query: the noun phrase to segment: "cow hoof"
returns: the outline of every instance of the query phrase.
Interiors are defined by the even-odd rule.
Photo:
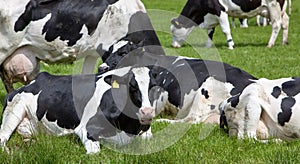
[[[92,141],[88,140],[88,141],[84,143],[86,150],[86,154],[95,154],[99,152],[100,152],[100,145],[98,141]]]
[[[290,43],[288,41],[284,41],[283,40],[282,45],[288,45]]]
[[[234,48],[234,46],[229,46],[228,48],[229,50],[233,50]]]
[[[142,133],[141,136],[143,140],[150,139],[152,138],[152,133],[147,131],[147,132]]]
[[[2,149],[2,153],[4,151],[8,154],[10,154],[10,152],[8,148],[7,146],[6,148],[6,142],[7,140],[3,138],[0,138],[0,144]]]
[[[271,44],[267,45],[267,48],[270,48],[274,45],[269,45]]]
[[[174,49],[175,48],[181,48],[181,46],[179,45],[172,45]]]
[[[175,41],[175,42],[172,43],[172,47],[177,48],[181,48],[181,45],[179,43]]]

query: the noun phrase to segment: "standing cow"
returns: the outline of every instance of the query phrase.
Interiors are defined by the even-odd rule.
[[[171,21],[171,31],[173,35],[172,44],[173,47],[180,47],[187,38],[190,33],[194,27],[198,26],[207,29],[209,38],[207,44],[208,48],[212,46],[212,41],[215,28],[219,23],[223,32],[226,36],[229,50],[234,48],[234,43],[231,34],[230,25],[228,20],[228,16],[239,18],[248,18],[253,17],[257,15],[261,15],[270,19],[272,23],[272,34],[269,41],[267,47],[271,47],[274,46],[277,37],[282,26],[283,34],[282,44],[288,44],[288,32],[289,18],[286,12],[286,4],[285,0],[213,0],[209,1],[205,0],[188,0],[182,11],[180,16],[176,18]]]
[[[220,109],[222,112],[221,123],[221,127],[228,127],[230,136],[236,136],[240,138],[248,137],[258,139],[265,139],[276,138],[288,140],[298,138],[300,138],[300,93],[300,78],[284,78],[273,80],[263,79],[255,80],[254,83],[246,87],[241,94],[236,95],[226,100],[220,105]]]
[[[160,45],[160,43],[154,31],[144,6],[140,0],[65,0],[61,1],[51,0],[0,0],[0,20],[1,24],[0,33],[0,65],[6,59],[21,48],[32,52],[38,59],[50,63],[71,62],[80,58],[85,58],[83,68],[83,73],[89,73],[93,72],[98,56],[103,57],[105,63],[110,54],[125,46],[131,49],[152,45]],[[158,46],[155,48],[147,47],[145,50],[155,54],[164,54],[163,49]],[[107,63],[109,66],[114,64]]]
[[[16,128],[18,132],[25,137],[29,137],[41,131],[38,128],[44,127],[45,132],[59,136],[72,133],[78,135],[86,149],[87,153],[96,153],[100,151],[99,141],[103,139],[118,144],[126,144],[130,142],[134,136],[146,131],[149,127],[155,114],[154,108],[148,97],[148,88],[153,86],[150,80],[150,70],[146,67],[140,67],[136,68],[130,67],[124,67],[124,68],[113,70],[100,75],[98,74],[70,76],[56,76],[45,73],[41,73],[31,83],[16,90],[7,95],[4,106],[3,118],[0,130],[0,144],[2,148],[8,150],[6,143]],[[147,134],[145,137],[152,137]]]

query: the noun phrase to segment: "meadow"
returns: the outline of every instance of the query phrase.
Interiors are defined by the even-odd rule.
[[[240,140],[230,137],[216,125],[215,126],[198,124],[194,125],[177,124],[171,125],[164,123],[154,122],[152,128],[154,135],[154,141],[136,141],[141,145],[136,145],[125,151],[115,151],[119,149],[105,144],[101,146],[101,153],[93,155],[86,155],[83,145],[75,135],[71,135],[60,137],[50,136],[42,134],[37,135],[31,140],[27,142],[23,142],[23,138],[19,135],[15,133],[7,144],[11,151],[9,155],[4,152],[0,152],[0,163],[300,163],[300,156],[299,151],[300,145],[300,141],[296,141],[277,143],[273,142],[265,143],[261,143],[250,139]],[[299,47],[300,43],[300,26],[298,16],[300,13],[300,3],[293,3],[293,11],[290,17],[289,38],[289,45],[285,46],[281,45],[282,33],[279,34],[275,46],[271,48],[266,48],[271,32],[271,26],[263,27],[256,26],[255,18],[249,20],[249,28],[232,28],[232,34],[235,44],[235,50],[228,50],[225,36],[219,27],[216,28],[214,39],[214,48],[209,49],[204,46],[206,41],[206,33],[199,29],[194,31],[184,46],[178,50],[171,47],[171,36],[169,28],[171,18],[179,14],[184,5],[187,0],[168,0],[164,1],[156,0],[143,0],[163,47],[168,55],[177,55],[222,61],[242,69],[248,72],[258,78],[267,78],[271,79],[294,76],[295,77],[300,76],[300,51]],[[62,64],[48,65],[42,64],[41,71],[46,71],[55,74],[74,74],[80,72],[80,66],[81,60],[72,64]],[[6,92],[2,83],[0,83],[0,113],[1,113]],[[151,149],[151,151],[142,151],[147,148]],[[16,83],[15,88],[21,85]]]

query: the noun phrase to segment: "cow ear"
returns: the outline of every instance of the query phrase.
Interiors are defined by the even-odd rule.
[[[226,132],[228,132],[228,126],[227,119],[226,118],[225,113],[223,110],[220,117],[220,122],[219,126],[220,124],[220,129],[222,129]]]
[[[112,81],[111,82],[112,78],[112,75],[109,75],[105,77],[104,80],[107,84],[111,85]]]
[[[109,75],[104,78],[104,81],[108,84],[114,88],[119,88],[118,86],[122,84],[125,85],[123,84],[127,85],[129,82],[129,75],[127,74],[124,76],[120,76],[122,77],[114,75]]]
[[[150,85],[148,86],[152,87],[157,85],[156,79],[157,81],[156,77],[157,78],[158,73],[150,70],[149,74],[150,80]]]
[[[181,24],[179,23],[178,18],[174,18],[171,20],[171,24],[172,24],[177,28],[181,28]]]

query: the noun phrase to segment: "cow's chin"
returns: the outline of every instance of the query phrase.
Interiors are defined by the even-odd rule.
[[[151,118],[142,118],[139,120],[141,125],[150,125],[153,119]]]

